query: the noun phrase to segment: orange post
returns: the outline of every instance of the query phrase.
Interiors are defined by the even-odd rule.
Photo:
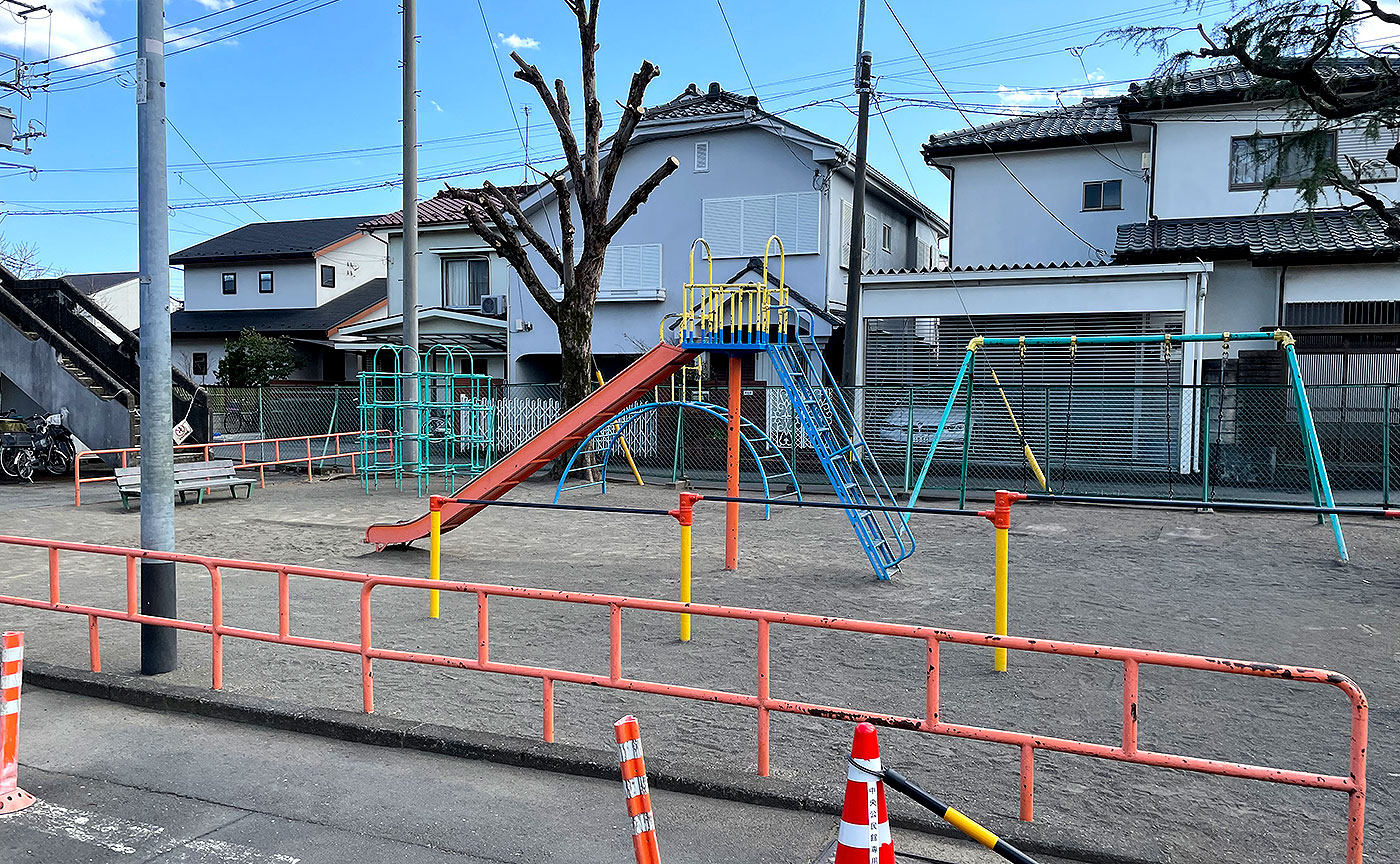
[[[727,454],[727,496],[733,498],[739,496],[739,438],[741,414],[741,378],[742,362],[739,355],[735,354],[729,357],[728,379],[729,403]],[[731,501],[726,504],[726,529],[725,570],[736,570],[738,566],[738,504]]]
[[[24,636],[23,632],[5,632],[0,650],[0,815],[16,812],[35,803],[34,797],[18,787],[17,741],[20,705]]]
[[[620,767],[626,798],[627,813],[630,819],[636,864],[660,864],[658,847],[638,722],[634,716],[628,715],[615,722],[615,733]]]

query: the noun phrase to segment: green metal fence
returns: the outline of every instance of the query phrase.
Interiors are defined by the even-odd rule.
[[[1167,497],[1184,500],[1311,502],[1312,496],[1295,404],[1287,386],[1229,385],[1006,387],[1004,395],[1053,490],[1079,494]],[[1400,384],[1311,386],[1307,390],[1337,503],[1390,506],[1400,474]],[[1002,488],[1037,490],[1000,392],[979,377],[970,400],[959,399],[924,486],[927,494],[958,498]],[[358,389],[348,385],[209,389],[217,441],[358,430]],[[909,387],[864,387],[847,394],[882,471],[896,492],[913,488],[949,391],[946,384]],[[624,439],[644,479],[719,484],[725,476],[725,425],[701,413],[663,407],[628,429]],[[782,387],[746,385],[740,396],[742,413],[781,447],[805,488],[819,492],[825,476]],[[514,384],[496,388],[492,462],[516,448],[560,416],[559,386]],[[619,481],[631,473],[619,449],[607,469]],[[726,407],[729,395],[724,387],[709,387],[704,400]],[[757,482],[757,472],[745,456],[741,461],[741,480]]]

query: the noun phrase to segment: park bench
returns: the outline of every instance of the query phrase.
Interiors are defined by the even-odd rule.
[[[245,497],[250,497],[254,480],[237,475],[232,459],[177,463],[174,467],[174,491],[178,493],[182,502],[186,500],[186,493],[193,491],[197,493],[197,503],[202,503],[205,490],[217,486],[228,486],[233,497],[237,499],[237,489],[242,486],[245,490]],[[115,477],[124,508],[129,510],[129,498],[141,496],[141,467],[115,468]]]

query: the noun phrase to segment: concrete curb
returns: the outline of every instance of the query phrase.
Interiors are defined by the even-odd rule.
[[[610,751],[407,720],[328,708],[296,709],[275,700],[173,684],[150,678],[93,672],[27,660],[23,685],[112,701],[153,710],[188,714],[375,746],[409,749],[592,778],[617,780],[616,756]],[[714,770],[698,764],[656,758],[649,753],[647,763],[649,784],[659,789],[776,808],[837,815],[841,812],[840,784],[816,788],[792,781]],[[1027,852],[1099,864],[1165,864],[1169,857],[1163,847],[1133,844],[1132,850],[1092,848],[1062,829],[1036,824],[1020,824],[1002,837]],[[963,838],[961,834],[942,821],[890,813],[893,826],[941,836]]]

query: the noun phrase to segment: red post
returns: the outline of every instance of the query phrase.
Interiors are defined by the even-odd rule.
[[[729,403],[727,454],[727,496],[733,498],[739,496],[739,439],[741,412],[742,363],[740,355],[734,354],[729,357],[728,377]],[[738,566],[738,504],[731,501],[726,504],[726,529],[725,570],[736,570]]]

